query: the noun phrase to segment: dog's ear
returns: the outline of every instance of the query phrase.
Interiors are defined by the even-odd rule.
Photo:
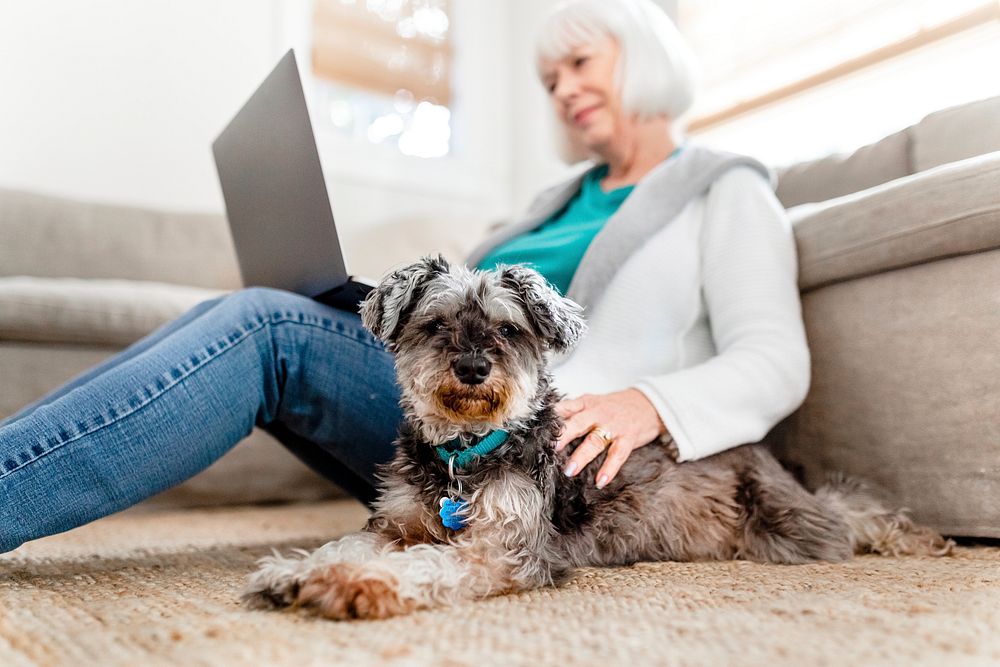
[[[439,255],[435,257],[428,256],[415,263],[397,270],[382,279],[361,304],[360,313],[363,325],[375,336],[388,344],[394,342],[410,313],[418,301],[427,282],[434,277],[449,272],[450,266],[443,256]]]
[[[524,310],[536,333],[553,350],[563,352],[572,349],[586,332],[587,326],[582,314],[583,310],[579,304],[561,295],[535,270],[522,266],[498,266],[501,286],[515,293],[524,306]]]

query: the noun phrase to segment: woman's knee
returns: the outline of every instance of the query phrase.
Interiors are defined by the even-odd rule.
[[[243,323],[262,323],[266,321],[273,323],[288,321],[320,326],[325,329],[349,336],[369,345],[383,347],[363,326],[359,315],[322,304],[308,297],[285,290],[265,287],[248,287],[234,292],[226,297],[226,301],[229,317],[238,319]]]
[[[246,315],[268,317],[275,313],[282,313],[287,312],[291,309],[299,309],[306,305],[312,305],[312,300],[307,297],[285,290],[267,287],[254,286],[240,289],[226,296],[225,301],[230,307]]]

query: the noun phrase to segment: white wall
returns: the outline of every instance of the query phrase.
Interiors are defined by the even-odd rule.
[[[0,185],[86,199],[181,210],[221,212],[224,208],[210,151],[211,142],[288,46],[298,46],[301,63],[308,47],[309,0],[0,0]],[[317,126],[320,149],[338,222],[348,239],[364,228],[395,220],[430,218],[451,220],[477,238],[486,223],[510,215],[510,170],[509,11],[503,3],[462,0],[453,3],[457,86],[454,112],[455,156],[427,162],[370,147],[344,144]]]
[[[537,78],[534,59],[534,42],[540,23],[557,0],[509,0],[513,28],[510,35],[511,57],[510,61],[512,126],[512,160],[511,199],[514,210],[523,210],[541,188],[566,178],[572,171],[556,156],[553,138],[553,114],[545,92]]]
[[[87,198],[197,210],[219,210],[220,203],[208,145],[233,110],[233,103],[267,71],[275,49],[271,0],[215,0],[208,2],[165,0],[95,0],[77,3],[70,0],[0,0],[0,147],[0,184]]]
[[[281,54],[293,45],[302,59],[309,49],[310,0],[0,0],[0,187],[16,187],[86,199],[185,210],[222,212],[223,207],[209,145]],[[455,45],[454,156],[440,160],[423,160],[341,141],[316,122],[320,151],[339,224],[346,234],[396,219],[433,217],[458,221],[474,236],[484,224],[518,214],[541,188],[564,178],[571,171],[554,154],[549,104],[534,72],[533,43],[540,21],[557,0],[455,0]]]

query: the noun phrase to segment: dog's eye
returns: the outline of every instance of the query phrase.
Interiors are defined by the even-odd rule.
[[[434,320],[433,320],[424,325],[424,329],[428,334],[432,335],[436,334],[440,332],[444,325],[444,321],[439,318]]]
[[[500,325],[499,330],[500,334],[507,338],[511,338],[515,336],[519,333],[519,329],[514,325],[509,323],[505,323]]]

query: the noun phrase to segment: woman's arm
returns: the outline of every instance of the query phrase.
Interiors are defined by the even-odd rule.
[[[790,224],[784,211],[762,176],[748,168],[735,168],[719,178],[708,193],[701,241],[702,263],[702,292],[717,354],[703,363],[672,373],[642,378],[633,385],[650,401],[676,442],[680,460],[699,459],[735,446],[760,440],[776,423],[796,409],[805,398],[810,382],[810,363],[797,284],[797,258]]]

